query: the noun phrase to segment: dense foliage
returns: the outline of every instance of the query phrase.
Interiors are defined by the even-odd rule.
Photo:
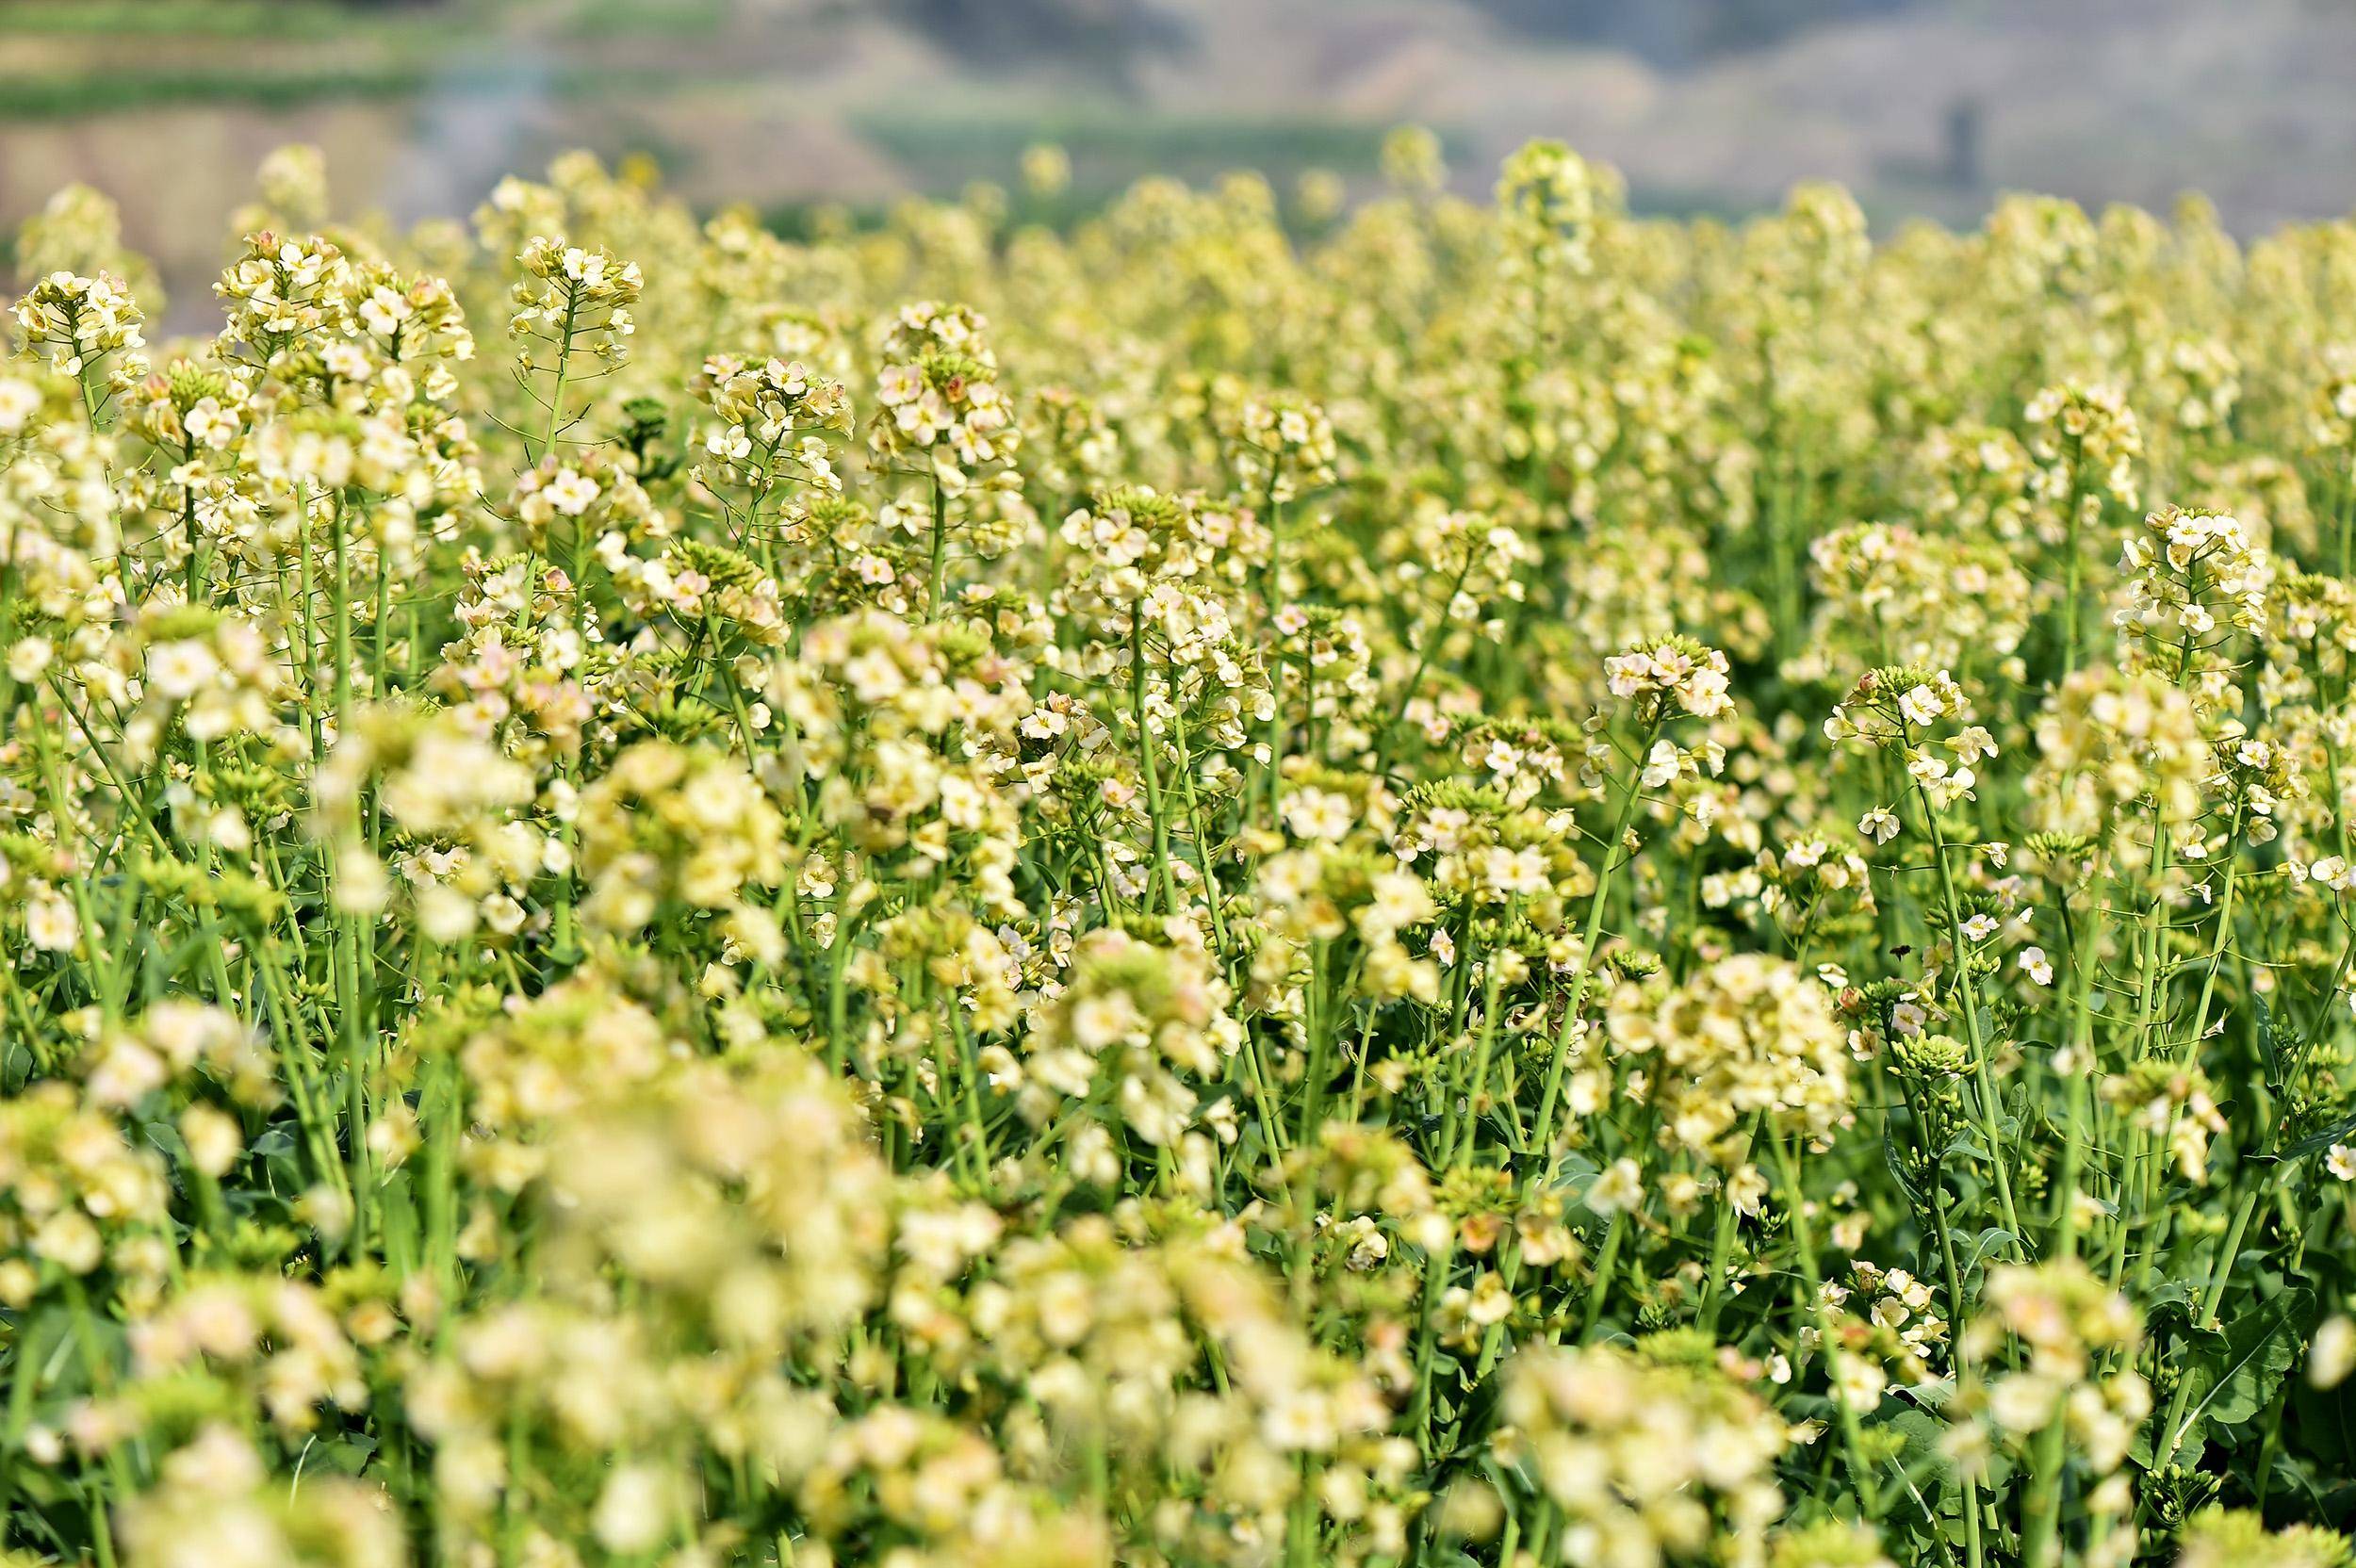
[[[1632,220],[1611,174],[1546,143],[1512,158],[1488,206],[1446,197],[1431,139],[1401,133],[1380,200],[1148,183],[1069,235],[1015,226],[996,190],[792,244],[577,157],[499,188],[468,227],[332,221],[314,156],[274,156],[221,286],[218,337],[151,346],[156,292],[95,192],[68,191],[21,237],[20,351],[0,376],[0,1479],[8,1560],[109,1564],[1451,1564],[2345,1568],[2356,1502],[2356,1116],[2350,1116],[2356,717],[2356,225],[2317,225],[2238,247],[2194,204],[2168,220],[2018,197],[1972,236],[1912,228],[1879,245],[1835,188],[1737,229]]]

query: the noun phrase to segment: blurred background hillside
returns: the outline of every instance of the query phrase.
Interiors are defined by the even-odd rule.
[[[1148,170],[1201,177],[1250,166],[1284,180],[1314,167],[1366,181],[1383,128],[1412,119],[1442,131],[1461,187],[1484,189],[1503,151],[1532,135],[1553,135],[1622,168],[1642,210],[1738,214],[1775,203],[1793,179],[1827,176],[1852,185],[1878,221],[1919,213],[1969,223],[1999,190],[2024,188],[2161,207],[2187,188],[2207,191],[2237,230],[2348,212],[2356,192],[2356,7],[2346,0],[0,0],[0,228],[9,228],[64,181],[89,181],[123,203],[132,241],[160,257],[169,282],[209,274],[258,157],[288,139],[324,146],[341,206],[409,217],[466,211],[501,172],[536,169],[564,147],[648,154],[694,198],[749,201],[790,226],[822,202],[874,208],[907,191],[953,191],[977,177],[1011,182],[1022,147],[1052,139],[1072,154],[1075,204],[1096,200]]]

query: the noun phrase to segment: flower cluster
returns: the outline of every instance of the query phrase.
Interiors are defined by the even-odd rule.
[[[637,263],[619,260],[601,247],[585,248],[546,236],[536,236],[521,250],[516,262],[523,278],[515,285],[508,330],[525,344],[518,362],[528,370],[537,368],[552,349],[561,377],[565,361],[573,352],[585,352],[610,368],[621,364],[635,327],[630,309],[639,297],[644,282]]]
[[[1645,1354],[1642,1346],[1635,1353],[1612,1348],[1527,1350],[1508,1369],[1501,1412],[1515,1469],[1562,1514],[1564,1561],[1582,1564],[1648,1564],[1695,1559],[1739,1567],[1765,1560],[1764,1535],[1786,1506],[1773,1469],[1790,1441],[1784,1422],[1714,1366]]]
[[[1624,1072],[1623,1092],[1654,1109],[1663,1139],[1718,1163],[1740,1158],[1745,1129],[1759,1120],[1789,1135],[1825,1140],[1850,1111],[1847,1047],[1823,984],[1791,965],[1759,955],[1742,954],[1721,959],[1674,988],[1626,982],[1609,1001],[1606,1037]]]
[[[13,314],[28,347],[46,351],[53,368],[69,376],[80,376],[108,354],[143,347],[143,312],[120,279],[108,276],[84,277],[59,270],[44,277],[16,302]]]

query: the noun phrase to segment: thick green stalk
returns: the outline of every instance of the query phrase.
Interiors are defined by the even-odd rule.
[[[944,607],[948,535],[946,497],[939,478],[935,476],[931,482],[931,524],[928,581],[929,589],[927,619],[938,621]]]

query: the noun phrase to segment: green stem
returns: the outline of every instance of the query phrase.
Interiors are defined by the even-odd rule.
[[[1612,858],[1621,852],[1641,796],[1639,774],[1631,772],[1596,870],[1596,885],[1589,905],[1580,954],[1569,986],[1562,1021],[1554,1042],[1530,1146],[1552,1172],[1552,1148],[1562,1077],[1595,964],[1595,957],[1613,875],[1619,868]],[[1661,727],[1659,719],[1648,725],[1637,748],[1638,768]]]
[[[1802,1278],[1816,1322],[1840,1417],[1853,1481],[1869,1520],[1878,1521],[1881,1511],[1878,1487],[1865,1457],[1860,1420],[1851,1401],[1842,1393],[1840,1377],[1841,1352],[1824,1298],[1796,1162],[1782,1129],[1769,1125],[1769,1137],[1783,1183]]]
[[[1998,1097],[1976,999],[1976,985],[1972,974],[1959,901],[1945,842],[1929,794],[1918,785],[1918,792],[1937,867],[1955,969],[1955,987],[1962,1001],[1975,1084],[1975,1099],[1982,1135],[1986,1141],[2004,1224],[2013,1238],[2013,1250],[2026,1257],[2028,1246],[2019,1224],[2008,1171],[2008,1156],[1996,1118]]]
[[[945,592],[947,529],[946,497],[937,475],[931,482],[931,531],[930,540],[928,620],[938,620],[942,611]]]

